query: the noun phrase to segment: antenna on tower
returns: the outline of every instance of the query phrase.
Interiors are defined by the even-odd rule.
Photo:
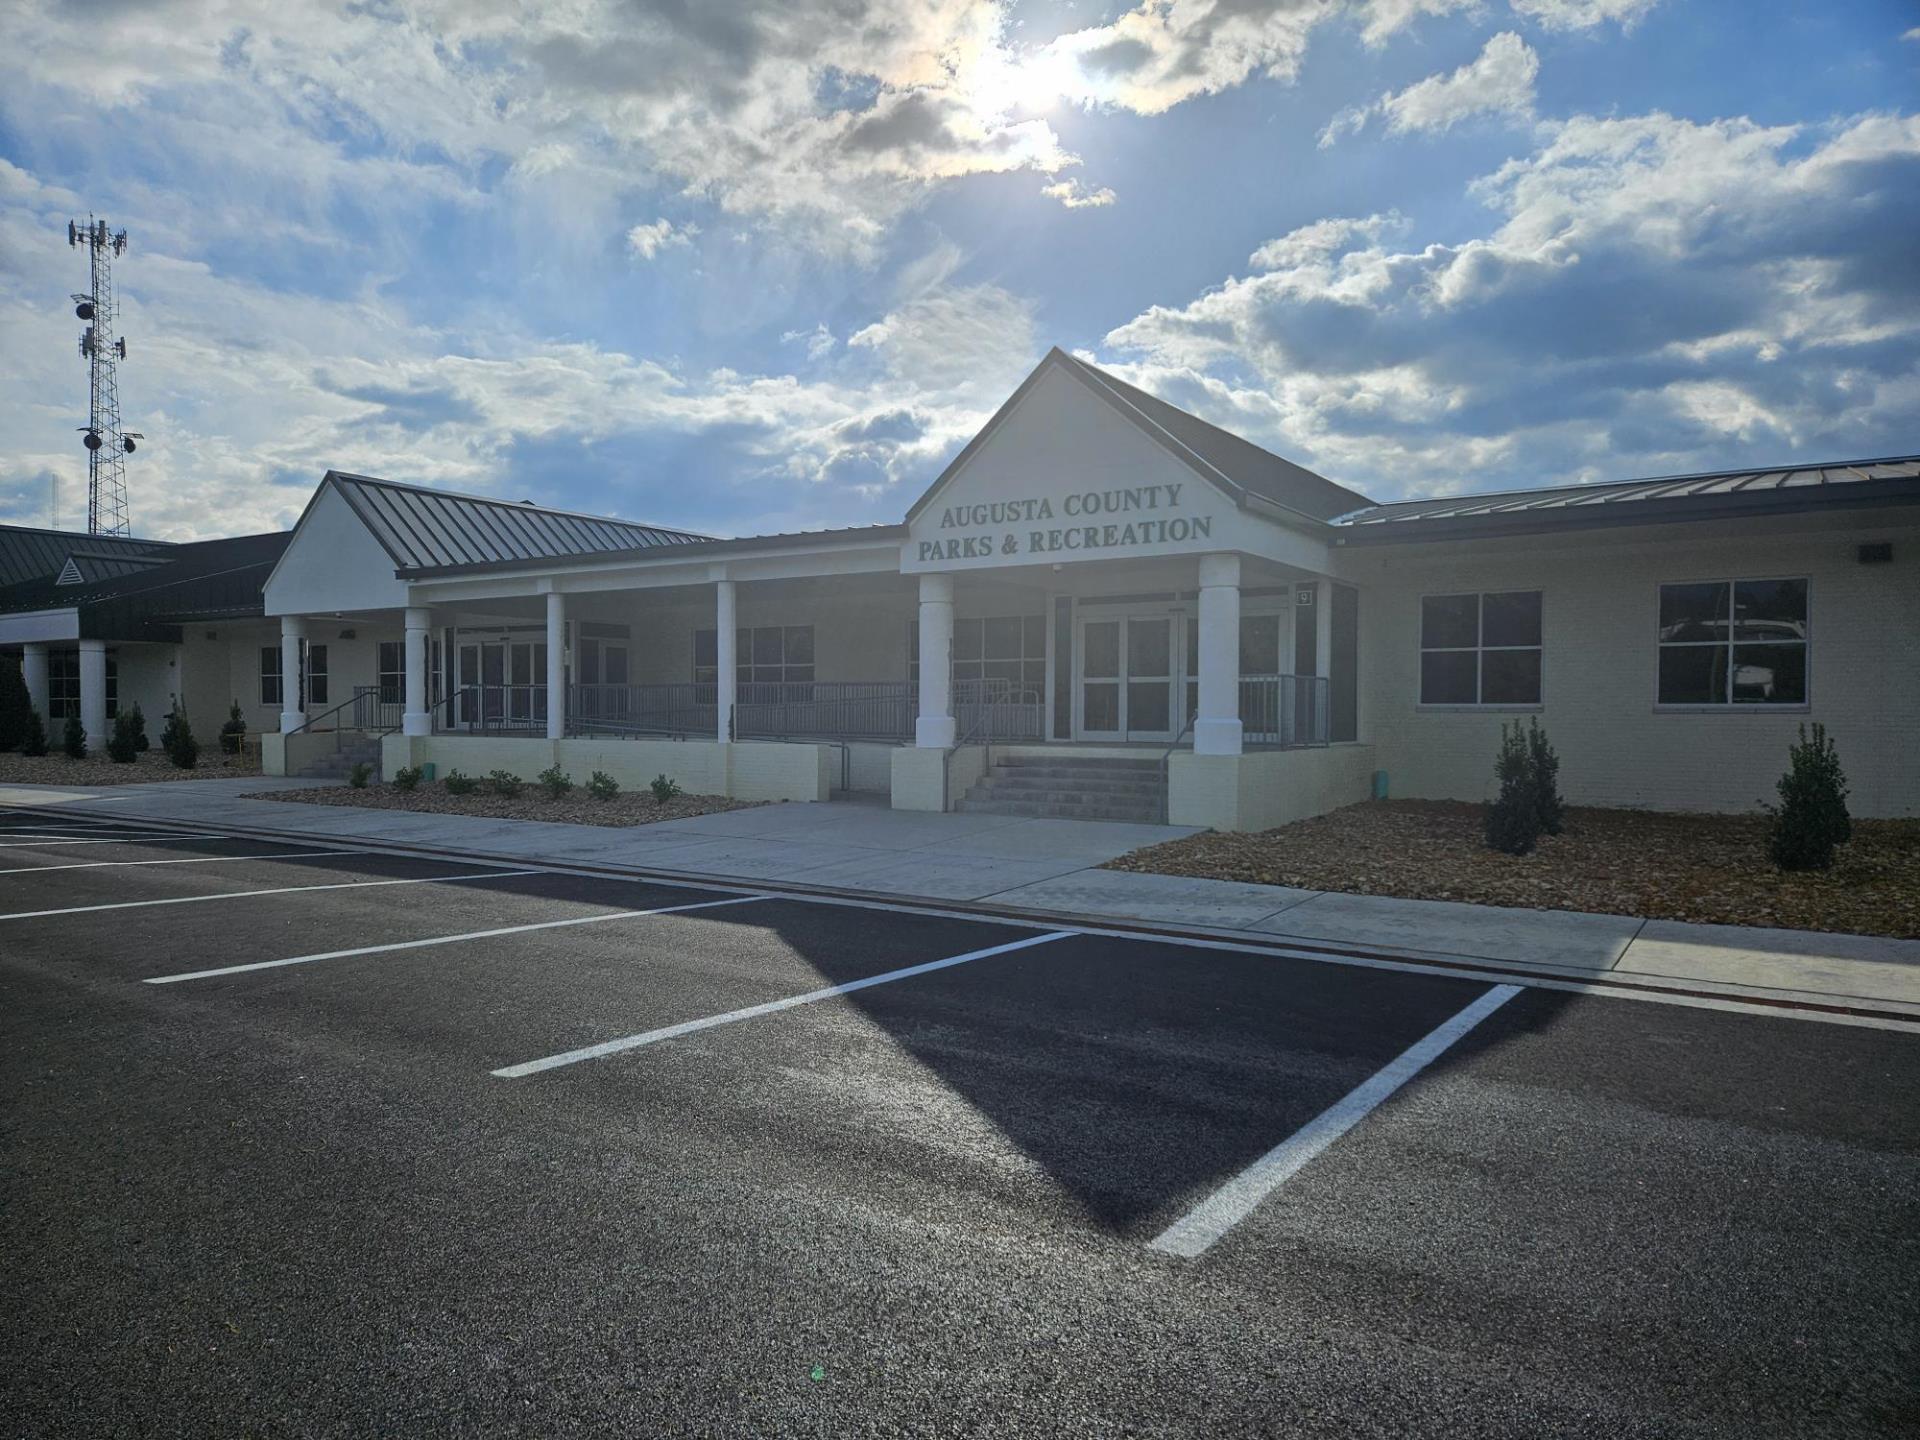
[[[89,423],[81,429],[88,456],[88,530],[90,534],[126,535],[130,533],[124,459],[144,436],[121,430],[116,365],[127,356],[125,340],[112,332],[118,311],[111,276],[111,260],[126,252],[127,232],[110,233],[106,221],[90,216],[85,225],[68,221],[69,247],[84,246],[89,250],[91,291],[73,294],[76,317],[87,324],[79,339],[79,354],[89,362],[90,386]]]

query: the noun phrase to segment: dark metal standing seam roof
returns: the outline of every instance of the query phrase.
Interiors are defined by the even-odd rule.
[[[33,579],[58,575],[68,557],[78,551],[140,555],[167,551],[169,542],[96,535],[80,532],[0,525],[0,586],[9,586]]]
[[[557,559],[699,542],[708,537],[685,531],[444,491],[330,471],[328,478],[401,571]]]
[[[1745,469],[1546,489],[1474,494],[1374,505],[1339,517],[1332,522],[1356,538],[1410,541],[1443,536],[1569,529],[1595,524],[1650,524],[1720,515],[1786,513],[1830,506],[1920,503],[1920,455],[1765,469]]]
[[[291,538],[288,531],[167,546],[163,562],[137,573],[60,586],[51,575],[0,589],[0,611],[77,610],[83,637],[122,640],[176,639],[179,621],[263,615],[263,584]]]

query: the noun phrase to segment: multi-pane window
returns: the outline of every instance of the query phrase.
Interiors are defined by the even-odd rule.
[[[1803,705],[1808,696],[1808,582],[1797,578],[1676,583],[1659,586],[1659,644],[1658,703],[1665,705]]]
[[[578,644],[579,666],[578,682],[585,685],[626,685],[628,681],[628,646],[623,642],[590,637],[581,639]]]
[[[810,625],[790,626],[740,627],[736,632],[736,678],[739,683],[802,683],[814,681],[814,627]],[[708,629],[695,631],[693,679],[696,684],[712,684],[718,679],[717,630]]]
[[[395,705],[405,703],[405,643],[400,641],[381,641],[378,647],[378,696],[380,705]]]
[[[305,646],[306,685],[308,702],[315,706],[326,706],[329,697],[328,676],[328,646],[324,644],[311,644]]]
[[[1422,599],[1420,703],[1428,705],[1538,705],[1542,699],[1542,595],[1540,591],[1509,591],[1429,596]]]
[[[49,711],[51,720],[64,722],[67,717],[81,715],[80,686],[80,658],[77,650],[49,650],[48,657]],[[110,651],[106,657],[106,712],[109,718],[117,715],[117,659]]]
[[[952,680],[965,692],[1030,692],[1036,700],[1044,695],[1046,680],[1046,617],[1041,614],[1027,616],[957,619],[953,622]],[[919,658],[919,632],[917,620],[907,621],[909,677],[917,682]]]
[[[260,647],[260,703],[264,706],[281,706],[283,702],[282,651],[278,645]]]
[[[1241,677],[1272,676],[1281,673],[1282,616],[1274,613],[1243,613],[1239,621],[1238,672]],[[1199,625],[1197,615],[1189,615],[1187,622],[1187,717],[1198,715]]]

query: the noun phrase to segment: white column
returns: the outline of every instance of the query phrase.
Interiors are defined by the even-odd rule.
[[[78,642],[81,718],[89,751],[103,750],[109,739],[106,700],[106,645],[102,639],[83,639]]]
[[[1330,679],[1332,643],[1332,587],[1329,581],[1316,582],[1316,672],[1323,680],[1316,688],[1313,739],[1323,741],[1329,738],[1330,714]]]
[[[726,579],[716,580],[716,671],[717,739],[722,743],[731,742],[737,678],[735,581]]]
[[[553,740],[564,739],[566,708],[565,681],[565,596],[557,591],[550,591],[546,597],[546,644],[547,738]]]
[[[1242,754],[1243,742],[1239,705],[1240,557],[1231,553],[1201,556],[1199,567],[1198,654],[1198,717],[1194,723],[1193,742],[1195,754],[1234,755]]]
[[[951,692],[953,625],[952,577],[944,574],[922,574],[919,584],[919,693],[916,739],[917,747],[944,748],[954,745],[956,738],[956,722],[952,713]]]
[[[306,723],[306,717],[302,704],[301,667],[301,642],[307,633],[304,617],[282,616],[281,663],[283,693],[280,727],[281,734],[289,733]]]
[[[405,610],[405,673],[402,733],[409,736],[431,734],[432,717],[427,708],[429,689],[428,665],[431,612],[424,608],[410,607]]]
[[[22,668],[25,682],[33,709],[40,715],[43,723],[49,720],[50,691],[48,649],[45,643],[29,642],[23,646]]]

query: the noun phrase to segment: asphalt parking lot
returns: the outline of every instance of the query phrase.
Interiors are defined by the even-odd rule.
[[[1920,1036],[914,912],[445,860],[181,834],[0,811],[0,1226],[0,1434],[11,1436],[720,1435],[1910,1435],[1920,1412]]]

